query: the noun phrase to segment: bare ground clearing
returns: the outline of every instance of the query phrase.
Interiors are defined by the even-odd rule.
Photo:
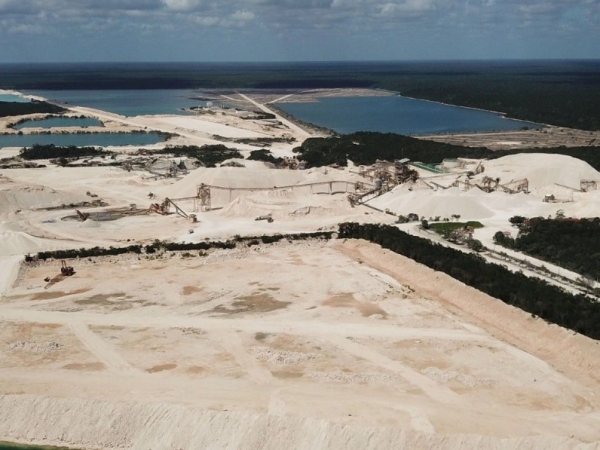
[[[239,448],[377,448],[405,445],[415,448],[594,448],[600,438],[600,408],[598,370],[600,347],[593,341],[546,324],[422,266],[362,241],[331,244],[309,242],[270,246],[184,259],[148,260],[126,257],[81,261],[76,275],[54,287],[62,296],[40,296],[49,266],[42,264],[22,270],[15,285],[7,293],[0,309],[0,435],[4,439],[101,448],[205,448],[211,445]]]

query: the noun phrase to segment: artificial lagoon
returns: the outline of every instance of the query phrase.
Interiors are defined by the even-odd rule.
[[[341,134],[346,134],[361,131],[368,131],[409,135],[437,134],[446,133],[503,131],[516,130],[524,128],[538,128],[539,124],[508,119],[497,113],[449,105],[395,95],[381,97],[340,97],[322,98],[315,102],[299,103],[301,102],[277,103],[279,108],[300,120],[330,129]]]

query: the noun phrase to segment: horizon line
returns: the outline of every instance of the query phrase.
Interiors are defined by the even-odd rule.
[[[436,59],[409,59],[401,60],[397,59],[367,60],[263,60],[259,61],[237,60],[216,60],[212,61],[190,60],[177,60],[151,61],[147,60],[131,61],[31,61],[6,61],[0,62],[0,66],[7,65],[61,64],[344,64],[361,63],[365,64],[372,63],[459,63],[482,62],[595,62],[600,62],[600,58],[493,58]]]

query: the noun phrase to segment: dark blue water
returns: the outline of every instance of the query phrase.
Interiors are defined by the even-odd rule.
[[[279,103],[277,106],[300,120],[331,129],[341,134],[345,134],[361,131],[388,132],[406,135],[517,130],[524,127],[535,128],[540,126],[529,122],[505,119],[495,113],[458,107],[402,97],[397,95],[386,97],[349,97],[325,98],[313,103]]]
[[[40,96],[49,100],[76,106],[83,106],[102,110],[129,117],[141,115],[172,114],[185,115],[183,109],[195,106],[205,106],[206,102],[198,100],[190,100],[190,96],[199,95],[192,90],[182,89],[157,89],[155,90],[69,90],[53,91],[39,90],[26,92],[30,94]]]
[[[47,129],[57,127],[80,127],[85,128],[94,126],[95,127],[102,127],[103,123],[99,120],[94,118],[81,118],[59,117],[53,117],[41,120],[31,120],[17,124],[14,128],[18,130],[25,128],[43,128]]]
[[[85,134],[48,134],[12,135],[0,135],[0,148],[5,147],[30,147],[35,144],[45,145],[52,144],[58,146],[113,146],[136,145],[149,145],[164,142],[165,137],[154,133],[87,133]]]

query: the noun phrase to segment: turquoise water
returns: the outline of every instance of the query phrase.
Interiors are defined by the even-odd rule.
[[[540,125],[527,122],[505,119],[495,113],[452,106],[426,101],[407,98],[396,95],[385,97],[349,97],[325,98],[313,103],[279,103],[277,106],[300,120],[331,129],[341,134],[363,131],[389,132],[406,135],[516,130],[524,127],[535,128]]]
[[[35,144],[46,145],[53,144],[57,146],[112,146],[135,145],[149,145],[164,142],[165,138],[155,133],[94,133],[92,134],[43,134],[21,135],[0,135],[0,148],[5,147],[30,147]]]
[[[140,115],[171,114],[177,114],[182,115],[186,114],[182,109],[194,106],[205,106],[205,102],[200,100],[192,100],[187,97],[199,95],[194,90],[172,89],[157,89],[155,90],[63,90],[57,91],[39,90],[27,92],[34,95],[40,96],[52,101],[72,105],[89,107],[106,111],[129,117]]]
[[[0,102],[8,102],[25,103],[29,103],[30,101],[29,99],[21,97],[16,95],[10,94],[0,94]]]
[[[102,127],[103,123],[97,119],[93,118],[78,118],[56,117],[39,120],[31,120],[17,124],[14,128],[18,130],[25,128],[34,128],[39,127],[47,129],[57,127],[80,127],[85,128],[95,126]]]

